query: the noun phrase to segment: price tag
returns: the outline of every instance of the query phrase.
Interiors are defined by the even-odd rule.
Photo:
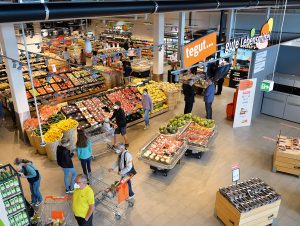
[[[235,164],[233,165],[232,166],[232,182],[236,182],[240,180],[240,166],[239,164]]]

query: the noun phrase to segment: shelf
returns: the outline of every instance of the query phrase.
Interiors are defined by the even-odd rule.
[[[22,191],[18,191],[20,192],[15,193],[12,195],[8,196],[4,198],[3,199],[4,202],[9,200],[10,199],[18,195],[22,194]]]
[[[11,217],[12,217],[17,214],[27,209],[24,207],[12,213],[7,215],[9,219]]]

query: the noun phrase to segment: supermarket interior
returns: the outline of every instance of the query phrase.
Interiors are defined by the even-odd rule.
[[[164,1],[111,0],[107,1],[3,1],[0,5],[0,226],[46,225],[63,226],[117,225],[186,226],[242,225],[247,226],[298,226],[300,221],[300,66],[298,62],[300,55],[300,1]]]

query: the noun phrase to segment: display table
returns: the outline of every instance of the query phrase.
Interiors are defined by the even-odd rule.
[[[276,147],[273,158],[273,172],[277,172],[278,171],[287,173],[295,175],[299,177],[300,177],[300,140],[299,138],[295,138],[283,136],[280,136],[278,141],[278,145]]]
[[[234,185],[225,188],[221,188],[216,194],[215,213],[218,218],[227,226],[234,226],[238,225],[249,226],[256,226],[275,225],[281,201],[280,197],[275,191],[262,181],[259,179],[253,179]]]

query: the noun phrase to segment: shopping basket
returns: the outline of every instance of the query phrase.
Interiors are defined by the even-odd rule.
[[[70,196],[57,197],[53,196],[46,196],[41,212],[40,219],[38,225],[43,226],[71,226],[76,225],[74,216],[72,210],[72,197]]]

